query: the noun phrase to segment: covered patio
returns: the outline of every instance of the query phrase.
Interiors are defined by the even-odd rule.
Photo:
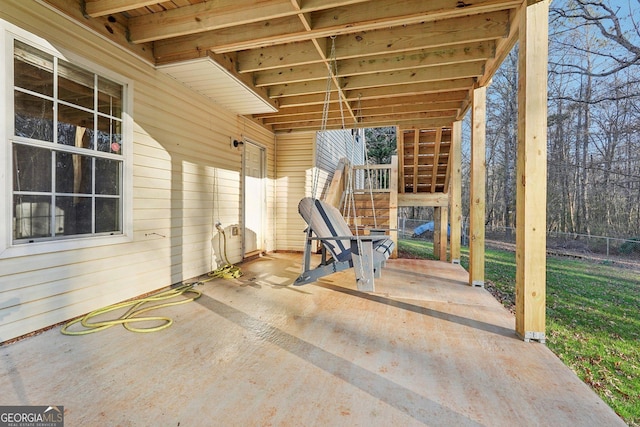
[[[555,425],[623,425],[621,419],[545,347],[546,71],[548,0],[411,1],[381,0],[171,0],[7,0],[0,11],[6,96],[0,102],[6,184],[0,190],[7,207],[0,212],[1,341],[0,384],[1,405],[63,405],[68,425]],[[350,137],[364,127],[395,126],[399,133],[397,179],[389,183],[388,212],[403,206],[434,206],[441,232],[450,220],[452,234],[436,243],[440,261],[390,259],[372,293],[358,292],[351,269],[302,287],[290,286],[301,271],[305,224],[296,210],[300,199],[310,196],[311,175],[321,167],[316,146],[318,130],[341,130]],[[485,109],[487,85],[516,42],[519,46],[519,119],[517,180],[516,315],[509,314],[484,288]],[[82,338],[62,336],[57,327],[24,339],[13,340],[109,304],[139,296],[210,271],[225,263],[227,252],[232,263],[243,262],[244,277],[206,282],[198,301],[166,309],[176,324],[156,334],[131,334],[118,327]],[[120,202],[107,232],[94,225],[84,234],[57,225],[54,203],[60,192],[69,199],[106,197]],[[55,158],[64,155],[117,162],[114,194],[103,195],[91,185],[80,193],[81,173],[68,173],[68,190],[57,190],[56,179],[64,171]],[[470,273],[460,266],[462,119],[472,111],[470,234]],[[54,173],[44,173],[43,188],[20,188],[20,170],[44,170],[23,154],[24,168],[7,153],[30,153],[38,152]],[[50,210],[45,232],[18,234],[15,223],[34,231],[41,222],[36,216],[21,218],[23,197],[47,197],[39,206]],[[68,129],[71,144],[31,132],[36,125]],[[98,130],[115,139],[106,153],[98,150]],[[84,133],[93,131],[92,145],[82,146]],[[325,168],[323,178],[328,184],[335,169]],[[102,177],[97,169],[84,177]]]
[[[202,425],[332,425],[406,425],[478,426],[585,425],[625,425],[612,410],[545,346],[525,343],[513,332],[514,318],[485,289],[468,286],[468,275],[461,266],[434,261],[401,259],[389,260],[374,294],[356,291],[352,272],[336,273],[315,284],[292,288],[291,284],[300,271],[299,254],[271,254],[243,264],[245,276],[234,280],[219,279],[199,286],[204,295],[194,302],[166,309],[176,323],[160,333],[135,334],[118,327],[84,337],[61,336],[58,327],[1,349],[0,390],[3,404],[64,404],[67,425],[154,425],[177,426]]]

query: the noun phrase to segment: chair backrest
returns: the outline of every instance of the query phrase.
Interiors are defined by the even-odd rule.
[[[306,197],[301,200],[298,207],[299,213],[307,223],[314,234],[320,238],[330,238],[340,236],[353,236],[353,235],[346,222],[338,209],[324,202],[310,197]],[[323,240],[322,242],[336,260],[341,261],[348,260],[351,256],[351,240],[339,239],[337,240]]]

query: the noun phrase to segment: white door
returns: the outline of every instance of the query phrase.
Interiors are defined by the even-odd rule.
[[[243,165],[244,177],[243,182],[244,192],[243,190],[244,198],[243,202],[244,210],[243,251],[244,257],[252,256],[264,251],[264,227],[266,209],[265,170],[265,149],[245,140],[244,147]]]

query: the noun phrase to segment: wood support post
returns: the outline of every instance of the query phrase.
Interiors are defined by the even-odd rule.
[[[546,296],[546,202],[547,158],[547,74],[548,52],[548,22],[549,0],[544,0],[521,8],[519,20],[519,92],[518,96],[519,110],[516,211],[516,333],[526,341],[533,340],[544,342],[545,338]]]
[[[434,207],[434,256],[441,261],[447,261],[447,239],[448,217],[448,206]]]
[[[414,137],[413,145],[414,153],[414,159],[419,159],[420,132],[420,128],[416,128],[413,135]],[[414,160],[413,171],[413,193],[417,193],[418,191],[419,162],[416,160]]]
[[[404,162],[404,140],[405,136],[404,131],[400,126],[396,126],[396,138],[398,158],[398,178],[399,178],[397,187],[400,193],[404,194],[405,190],[405,185]]]
[[[462,126],[462,121],[455,121],[452,127],[452,139],[450,151],[451,160],[449,197],[450,215],[450,258],[452,263],[456,264],[460,264],[461,250],[462,211],[461,194],[462,185],[461,164]]]
[[[485,264],[485,203],[486,157],[486,87],[481,87],[473,91],[471,150],[470,220],[470,235],[469,248],[470,252],[469,273],[470,286],[484,286]]]
[[[395,243],[391,258],[396,259],[398,256],[398,176],[399,172],[398,161],[398,155],[391,156],[390,186],[389,217],[390,238]]]
[[[433,238],[433,254],[435,259],[441,259],[441,236],[440,231],[441,211],[440,207],[434,207],[434,214],[433,212],[434,217]]]

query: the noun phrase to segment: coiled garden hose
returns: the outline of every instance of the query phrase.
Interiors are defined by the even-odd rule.
[[[191,284],[187,284],[145,297],[119,303],[95,310],[82,317],[67,323],[61,330],[62,334],[69,335],[84,335],[101,331],[116,325],[121,325],[128,330],[134,332],[155,332],[169,327],[174,322],[171,318],[163,316],[158,316],[136,317],[140,314],[153,310],[165,307],[187,303],[197,299],[201,296],[201,292],[194,289],[195,282]],[[116,319],[92,322],[91,319],[97,316],[127,307],[131,307],[126,313]],[[192,294],[193,296],[175,301],[158,304],[142,308],[144,304],[172,299],[185,294]],[[155,321],[164,323],[157,326],[139,328],[132,326],[134,322]],[[85,329],[70,332],[69,327],[79,322]]]
[[[161,308],[190,302],[199,298],[202,293],[193,287],[218,278],[230,279],[239,277],[243,274],[240,268],[230,263],[227,257],[226,236],[220,224],[216,224],[216,227],[223,237],[224,247],[224,260],[228,263],[207,274],[209,278],[191,284],[187,284],[148,296],[107,306],[91,312],[80,318],[68,322],[61,330],[62,334],[75,336],[84,335],[101,331],[116,325],[121,325],[128,330],[134,332],[151,332],[160,331],[172,325],[173,319],[163,316],[136,317],[140,314]],[[130,306],[128,311],[116,319],[92,322],[92,318]],[[194,294],[189,298],[185,298],[175,301],[158,304],[142,308],[144,304],[172,299],[185,294]],[[134,328],[133,323],[145,321],[164,322],[158,326]],[[70,331],[70,327],[79,322],[85,329]]]
[[[210,278],[224,278],[228,279],[235,278],[242,276],[242,272],[240,268],[230,263],[227,256],[227,246],[226,235],[220,223],[216,223],[215,226],[216,228],[223,237],[223,254],[226,265],[220,267],[213,271],[207,274]]]

